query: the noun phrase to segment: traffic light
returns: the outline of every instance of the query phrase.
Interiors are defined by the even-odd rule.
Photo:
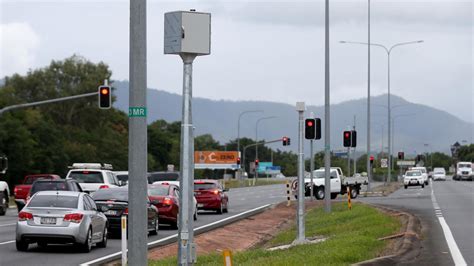
[[[404,152],[398,152],[398,159],[400,160],[404,160]]]
[[[305,120],[305,139],[313,140],[316,139],[321,139],[321,119],[317,118],[309,118]]]
[[[305,138],[310,140],[314,140],[316,136],[316,123],[315,119],[311,118],[309,118],[305,120]]]
[[[287,146],[288,146],[292,143],[290,141],[292,140],[289,138],[287,138]]]
[[[356,147],[357,145],[357,132],[354,130],[352,130],[351,133],[351,147]]]
[[[238,157],[236,163],[238,164],[236,165],[241,165],[241,159],[242,158]]]
[[[287,146],[288,144],[288,139],[286,136],[282,138],[282,142],[283,146]]]
[[[99,108],[103,109],[107,109],[111,108],[111,88],[108,86],[100,86],[99,89],[98,94],[99,92]]]
[[[257,158],[255,161],[255,168],[258,168],[259,164],[259,160]]]
[[[351,131],[344,131],[343,134],[343,146],[346,147],[351,147],[351,135],[352,135]]]
[[[370,158],[370,165],[372,166],[374,162],[374,156],[371,155]]]

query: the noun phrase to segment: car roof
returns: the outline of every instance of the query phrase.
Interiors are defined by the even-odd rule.
[[[84,194],[83,192],[71,191],[64,191],[57,190],[53,191],[41,191],[36,193],[35,195],[53,195],[70,196],[79,196],[80,194]]]
[[[128,175],[130,173],[127,171],[113,171],[115,174],[120,175],[126,175],[124,174]]]

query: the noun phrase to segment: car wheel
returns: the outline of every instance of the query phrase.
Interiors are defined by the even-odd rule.
[[[195,211],[193,215],[193,220],[196,221],[198,216],[197,211],[197,206],[195,206]]]
[[[81,245],[82,251],[85,253],[89,253],[91,251],[92,247],[92,230],[93,229],[89,228],[85,242]]]
[[[338,193],[331,193],[331,199],[336,199],[338,195]]]
[[[98,243],[97,242],[97,246],[101,248],[106,248],[107,246],[108,236],[107,223],[104,228],[102,239],[102,241]]]
[[[217,214],[222,214],[223,212],[223,205],[221,200],[220,207],[221,208],[217,209]]]
[[[424,188],[426,186],[423,184],[422,183],[421,188]]]
[[[351,199],[356,199],[359,193],[359,190],[356,188],[354,188],[350,190],[351,192],[350,191],[351,195]]]
[[[225,212],[223,213],[228,213],[228,199],[225,206],[225,207],[223,211]]]
[[[324,187],[318,187],[316,191],[315,198],[316,196],[316,199],[320,200],[324,199],[325,195]]]
[[[407,189],[408,187],[409,186],[405,185],[404,188]]]
[[[3,193],[1,193],[0,196],[0,216],[1,216],[5,215],[8,208],[8,197]]]
[[[17,239],[16,244],[16,249],[19,251],[27,251],[28,249],[29,244],[27,242],[20,240],[19,242]]]
[[[159,230],[159,221],[157,216],[154,221],[154,227],[152,231],[151,230],[150,235],[157,235]]]

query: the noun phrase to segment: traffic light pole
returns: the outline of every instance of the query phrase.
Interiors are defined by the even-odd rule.
[[[30,103],[26,103],[8,106],[4,107],[5,108],[0,109],[0,116],[4,113],[8,111],[36,106],[42,105],[59,102],[72,100],[77,99],[94,96],[96,96],[99,94],[96,92],[90,92],[92,93],[88,93],[77,95],[64,97],[35,102]]]
[[[265,142],[265,141],[260,142],[252,144],[250,144],[246,146],[245,147],[244,145],[242,158],[241,165],[243,165],[244,172],[245,170],[245,159],[246,149],[255,146],[260,145],[264,145],[268,144],[282,141],[282,139],[276,139],[278,140],[273,140]]]
[[[313,181],[314,177],[314,157],[313,144],[313,140],[310,140],[310,176],[311,181],[310,192],[310,197],[311,201],[313,201],[314,193],[314,185]]]

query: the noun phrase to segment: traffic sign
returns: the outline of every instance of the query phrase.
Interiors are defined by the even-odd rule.
[[[384,158],[380,160],[381,164],[381,167],[384,168],[388,168],[388,159]]]
[[[147,115],[147,108],[145,107],[129,107],[129,117],[146,117]]]
[[[415,161],[406,161],[398,160],[397,163],[398,166],[413,166],[415,165]]]
[[[237,151],[195,151],[194,154],[194,160],[196,164],[236,164],[239,157],[239,152]]]

